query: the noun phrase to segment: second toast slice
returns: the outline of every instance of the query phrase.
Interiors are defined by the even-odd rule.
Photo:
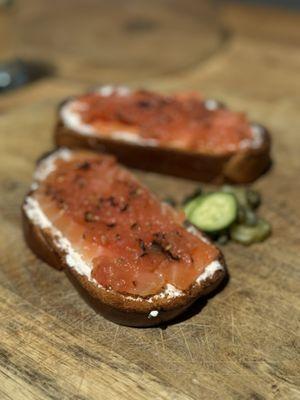
[[[88,148],[115,154],[120,162],[132,167],[203,181],[219,183],[225,181],[240,183],[250,182],[259,177],[270,165],[270,136],[263,126],[249,121],[244,113],[234,112],[214,100],[205,100],[195,93],[168,95],[164,95],[144,90],[130,90],[127,88],[106,86],[89,93],[66,100],[59,109],[58,121],[55,133],[56,144],[60,146]]]

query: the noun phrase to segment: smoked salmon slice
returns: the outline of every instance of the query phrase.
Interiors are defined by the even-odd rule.
[[[195,92],[164,95],[146,90],[131,90],[125,87],[116,87],[106,86],[92,92],[69,99],[59,108],[59,120],[56,131],[56,141],[59,146],[79,146],[105,150],[116,155],[120,161],[130,166],[206,181],[225,179],[240,182],[246,182],[255,179],[265,170],[269,163],[270,137],[265,128],[258,124],[250,122],[245,113],[232,111],[217,101],[210,99],[206,100]]]
[[[27,219],[35,226],[52,235],[56,250],[60,248],[64,261],[76,274],[83,275],[94,287],[139,299],[148,299],[163,294],[166,290],[171,288],[180,294],[191,292],[196,282],[200,283],[206,279],[212,279],[215,273],[224,274],[224,268],[220,251],[198,232],[185,227],[182,215],[167,204],[163,203],[133,176],[131,172],[118,164],[113,156],[86,151],[73,151],[66,149],[60,149],[40,161],[36,171],[32,190],[25,199],[23,208]]]
[[[194,152],[200,151],[212,154],[220,154],[235,151],[239,148],[254,145],[254,139],[250,124],[244,113],[234,112],[222,107],[218,107],[218,103],[206,102],[198,95],[168,96],[144,90],[139,90],[132,92],[117,89],[109,91],[104,89],[80,96],[69,103],[62,111],[66,122],[72,124],[71,118],[72,113],[76,114],[80,123],[101,136],[112,137],[144,143],[154,146],[171,147]]]

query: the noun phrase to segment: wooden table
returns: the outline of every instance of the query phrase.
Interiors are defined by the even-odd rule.
[[[57,66],[56,75],[1,97],[0,202],[0,309],[0,398],[4,400],[57,399],[91,400],[96,399],[253,399],[299,399],[299,307],[300,194],[299,189],[300,161],[300,114],[300,15],[276,10],[238,6],[234,3],[225,5],[221,11],[225,34],[223,41],[208,58],[170,73],[151,71],[142,78],[126,72],[126,82],[160,90],[195,89],[229,103],[235,109],[247,110],[251,116],[267,125],[273,133],[274,141],[273,151],[274,165],[271,171],[253,185],[262,192],[264,200],[260,213],[273,224],[273,236],[264,243],[246,248],[233,243],[223,248],[229,266],[230,280],[220,293],[197,306],[193,316],[165,329],[134,329],[118,326],[103,319],[83,302],[63,274],[46,266],[28,250],[23,241],[20,220],[20,205],[30,183],[35,160],[45,151],[52,147],[52,132],[56,105],[64,96],[77,92],[98,81],[120,81],[120,76],[117,71],[91,65],[82,60],[75,63],[61,54],[52,55]],[[160,196],[173,195],[179,200],[194,187],[196,183],[150,174],[138,174]],[[39,3],[31,0],[26,3],[26,18],[31,18],[32,5]],[[28,54],[37,50],[28,44],[24,51]],[[158,48],[148,48],[156,56]]]

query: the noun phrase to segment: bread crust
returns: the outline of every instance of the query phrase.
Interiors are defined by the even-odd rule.
[[[223,267],[223,269],[216,270],[212,276],[198,283],[194,283],[189,290],[185,291],[183,296],[169,298],[165,297],[149,297],[148,300],[140,297],[137,301],[135,296],[120,293],[97,286],[86,277],[78,273],[75,269],[70,267],[66,261],[66,254],[58,245],[53,234],[49,228],[44,229],[37,225],[27,216],[26,212],[22,208],[22,217],[24,237],[28,245],[35,254],[41,259],[53,267],[59,270],[64,270],[72,283],[86,301],[98,312],[108,319],[116,323],[123,325],[137,327],[144,327],[155,326],[164,323],[173,319],[184,311],[196,300],[200,297],[206,295],[216,288],[223,279],[226,274],[225,262],[221,252],[218,260]],[[154,315],[149,313],[155,311]],[[31,191],[26,198],[31,195]]]
[[[262,142],[260,147],[240,149],[239,151],[222,155],[193,152],[172,148],[142,145],[115,139],[101,137],[100,135],[94,134],[87,135],[71,129],[65,125],[60,116],[60,109],[66,102],[59,106],[58,121],[55,128],[54,138],[56,146],[65,146],[71,148],[85,148],[114,154],[120,162],[134,168],[166,174],[204,182],[221,183],[225,182],[238,183],[249,183],[253,181],[263,174],[268,168],[271,162],[270,155],[271,140],[270,135],[266,128],[260,125],[262,132]]]

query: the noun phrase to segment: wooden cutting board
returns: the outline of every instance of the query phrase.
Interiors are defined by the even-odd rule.
[[[299,307],[300,193],[299,189],[300,163],[300,121],[299,117],[300,91],[300,59],[299,48],[285,39],[274,44],[267,36],[273,35],[267,29],[265,39],[258,41],[247,32],[247,22],[241,29],[243,33],[231,40],[225,49],[197,68],[168,78],[153,79],[143,84],[150,88],[168,90],[192,88],[223,100],[236,109],[247,110],[251,116],[269,127],[274,137],[273,154],[274,164],[272,170],[253,185],[263,194],[263,204],[259,213],[273,224],[273,236],[264,243],[246,247],[232,243],[223,247],[231,278],[218,294],[197,304],[184,319],[163,329],[136,329],[118,326],[105,320],[85,304],[64,275],[38,260],[27,248],[23,241],[20,214],[20,206],[30,183],[35,160],[44,152],[52,148],[52,132],[57,102],[65,96],[83,89],[85,85],[60,78],[45,80],[1,99],[2,114],[0,120],[0,346],[0,399],[75,399],[79,400],[106,399],[299,399]],[[141,179],[162,198],[170,195],[180,200],[195,187],[195,183],[170,177],[137,172]]]

